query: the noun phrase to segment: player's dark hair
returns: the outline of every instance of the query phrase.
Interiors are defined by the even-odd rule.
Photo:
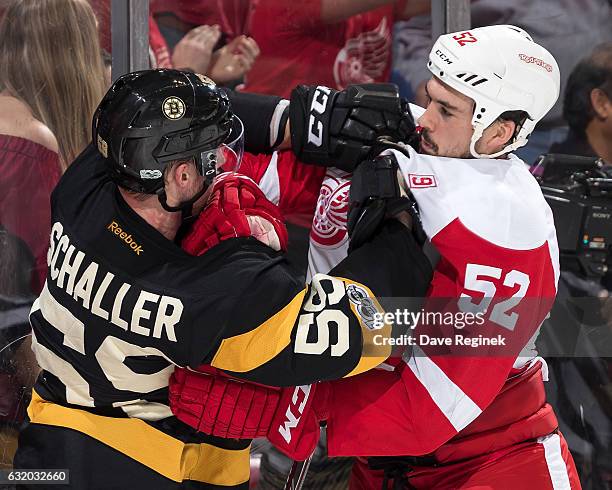
[[[513,143],[526,120],[530,118],[529,114],[525,111],[521,110],[515,110],[513,111],[506,111],[499,115],[495,122],[511,121],[515,123],[515,128],[514,132],[512,136],[505,144],[506,145]],[[472,110],[473,111],[475,110],[476,104],[474,103]]]
[[[591,92],[595,89],[601,89],[612,101],[612,42],[607,42],[596,47],[590,56],[580,62],[570,74],[565,92],[563,114],[570,127],[579,134],[583,135],[589,122],[597,116],[591,103]]]
[[[511,121],[515,123],[515,128],[514,132],[512,136],[506,143],[506,145],[514,142],[518,134],[525,122],[529,118],[529,114],[525,111],[521,110],[516,110],[514,111],[506,111],[501,114],[497,119],[497,121]]]

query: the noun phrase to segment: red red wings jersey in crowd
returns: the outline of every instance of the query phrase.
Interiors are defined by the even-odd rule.
[[[162,35],[152,14],[149,14],[149,55],[152,67],[157,68],[172,68],[171,56],[166,42]],[[92,0],[90,3],[96,15],[98,22],[99,41],[102,49],[112,55],[111,16],[111,4],[110,0]]]
[[[173,68],[170,52],[167,44],[161,33],[153,15],[149,15],[149,52],[152,66],[156,68]]]
[[[527,166],[512,154],[506,159],[454,159],[421,155],[408,148],[410,158],[395,152],[404,178],[419,206],[424,229],[440,256],[428,296],[430,305],[440,298],[453,299],[444,311],[482,313],[486,321],[464,336],[495,338],[501,334],[508,347],[458,347],[443,355],[441,349],[419,344],[390,370],[378,370],[335,383],[328,422],[329,455],[418,455],[432,452],[457,435],[501,427],[521,419],[537,419],[535,424],[521,426],[512,434],[522,440],[549,434],[556,426],[554,415],[543,397],[543,385],[532,375],[524,376],[537,357],[532,341],[554,300],[559,272],[557,243],[552,214]],[[325,176],[318,199],[311,235],[309,263],[311,273],[326,272],[345,256],[348,245],[346,218],[349,184],[348,176],[330,168]],[[290,153],[277,153],[272,157],[248,158],[242,171],[253,177],[272,201],[281,205],[290,201],[293,209],[308,210],[320,181],[317,167],[301,166]],[[420,323],[413,335],[440,335],[440,325],[429,326]],[[430,309],[440,311],[440,305],[435,303]],[[516,405],[517,392],[523,404]],[[292,180],[301,171],[300,181]],[[495,440],[488,440],[484,444],[496,444]]]
[[[174,14],[182,21],[193,26],[218,24],[223,32],[230,40],[242,34],[248,34],[249,30],[252,11],[257,0],[178,0],[152,0],[150,4],[151,11],[154,15],[168,12]]]
[[[247,76],[245,91],[274,94],[287,97],[297,84],[318,84],[340,89],[355,83],[383,82],[389,79],[391,59],[391,36],[394,20],[394,2],[374,10],[350,17],[346,20],[331,24],[324,24],[321,20],[321,0],[309,0],[298,2],[288,2],[284,0],[260,0],[254,12],[251,27],[251,35],[260,46],[261,54]]]

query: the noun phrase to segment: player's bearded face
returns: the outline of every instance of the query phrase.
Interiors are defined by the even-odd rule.
[[[469,148],[473,130],[471,122],[474,103],[470,98],[458,92],[434,77],[427,83],[426,88],[429,102],[426,111],[418,120],[418,124],[422,126],[420,152],[432,155],[461,158],[471,158]]]

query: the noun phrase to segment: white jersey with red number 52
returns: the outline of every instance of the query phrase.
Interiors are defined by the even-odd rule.
[[[409,402],[394,399],[401,407],[402,420],[412,421],[402,426],[402,440],[408,441],[401,448],[409,454],[423,454],[437,447],[471,424],[493,402],[508,379],[522,370],[538,356],[534,344],[538,329],[552,306],[559,276],[558,248],[552,213],[537,183],[524,163],[514,155],[499,159],[455,159],[422,155],[409,148],[409,157],[394,151],[402,174],[418,205],[424,229],[430,241],[440,254],[424,311],[443,311],[447,314],[469,313],[483,315],[484,324],[464,329],[457,322],[446,327],[419,323],[413,333],[416,345],[406,352],[395,381],[403,386],[398,392],[407,394]],[[348,180],[329,170],[323,185],[312,230],[309,256],[311,273],[324,272],[341,260],[347,249],[347,238],[336,228],[344,222],[337,214],[344,208],[338,200],[348,194]],[[353,445],[345,436],[358,424],[376,419],[379,414],[375,403],[365,404],[370,387],[367,381],[378,377],[366,375],[360,380],[349,380],[336,386],[339,398],[354,397],[363,407],[348,416],[345,412],[328,422],[328,439],[330,454],[341,455],[380,450],[375,439],[365,435]],[[508,343],[498,347],[465,347],[456,343],[461,336],[478,340],[500,338]],[[427,344],[427,339],[440,339],[455,342],[450,346]],[[414,421],[429,421],[424,427]],[[387,405],[380,413],[390,411]]]
[[[534,335],[552,305],[559,275],[559,254],[552,212],[545,200],[539,186],[522,160],[512,154],[500,159],[461,159],[437,157],[419,154],[409,147],[410,157],[394,151],[403,176],[418,205],[424,230],[441,257],[436,268],[429,297],[459,298],[458,308],[462,311],[483,312],[488,321],[510,333],[518,327]],[[527,359],[519,358],[514,367],[521,367]]]

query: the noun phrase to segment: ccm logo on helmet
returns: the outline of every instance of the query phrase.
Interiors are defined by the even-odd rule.
[[[409,188],[419,188],[438,187],[434,175],[425,175],[409,174]]]
[[[550,64],[536,57],[524,54],[519,54],[519,58],[524,62],[527,63],[532,63],[542,67],[542,68],[546,69],[546,71],[551,72],[552,72],[553,68]]]
[[[440,49],[437,49],[436,51],[436,55],[446,63],[449,65],[453,63]]]
[[[312,143],[316,146],[321,146],[322,142],[323,123],[320,119],[326,109],[328,103],[330,90],[328,87],[318,86],[315,92],[310,109],[311,112],[309,120],[308,135],[308,143]]]
[[[288,444],[290,443],[292,438],[291,429],[297,427],[309,397],[311,387],[310,385],[296,386],[291,399],[291,403],[287,408],[283,425],[279,425],[278,429],[279,433]],[[298,405],[300,394],[302,395],[302,399]],[[298,415],[294,415],[293,409]]]

